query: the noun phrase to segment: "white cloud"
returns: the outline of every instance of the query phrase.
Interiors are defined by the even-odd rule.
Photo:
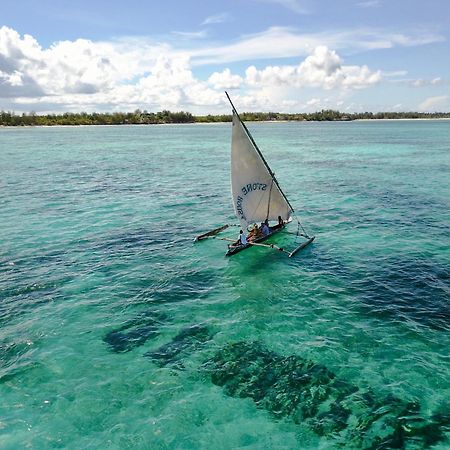
[[[410,84],[414,87],[433,86],[437,86],[442,85],[446,82],[440,77],[436,77],[428,80],[424,79],[418,79],[410,81]]]
[[[152,53],[144,46],[140,46],[138,51],[135,47],[128,46],[126,42],[108,43],[95,43],[89,40],[79,39],[75,41],[63,41],[53,44],[49,49],[43,49],[35,39],[28,35],[21,36],[13,29],[6,27],[0,27],[0,70],[3,74],[2,78],[9,76],[9,84],[16,79],[16,85],[21,85],[21,91],[17,90],[16,95],[28,96],[45,95],[61,95],[67,93],[81,93],[89,94],[113,88],[118,81],[130,80],[137,76],[141,75],[150,69],[157,53],[161,53],[166,46],[154,46]],[[21,83],[17,82],[20,78]]]
[[[182,105],[212,105],[217,104],[222,95],[213,90],[208,87],[206,82],[199,81],[194,77],[190,67],[189,57],[186,55],[178,55],[173,57],[167,56],[162,56],[158,58],[149,75],[141,78],[133,88],[133,93],[136,102],[143,101],[154,104],[165,104],[171,107],[179,107]]]
[[[316,86],[321,86],[327,89],[334,87],[339,81],[343,74],[341,60],[335,51],[330,51],[326,46],[319,46],[314,49],[313,53],[304,60],[300,65],[297,70],[299,77],[299,82],[307,85]]]
[[[367,87],[380,81],[381,75],[380,71],[372,72],[365,66],[345,66],[338,55],[324,46],[318,46],[314,50],[299,66],[269,66],[261,70],[257,70],[255,66],[250,66],[246,71],[246,82],[250,85],[281,85],[285,84],[297,87],[309,86],[310,87],[317,87],[329,90],[335,88],[348,88],[359,89]]]
[[[382,71],[382,76],[386,78],[390,78],[403,77],[407,75],[409,73],[405,70],[398,70],[396,71]]]
[[[8,73],[0,71],[0,80],[3,84],[8,85],[12,87],[23,86],[23,83],[22,74],[16,70],[15,69],[12,73]]]
[[[87,40],[65,41],[56,43],[44,50],[35,39],[27,35],[22,37],[14,30],[4,26],[0,30],[0,98],[12,98],[17,105],[54,104],[55,108],[66,107],[75,110],[84,108],[99,109],[103,106],[108,109],[113,109],[116,104],[122,109],[130,109],[146,105],[178,108],[189,105],[213,105],[219,102],[219,93],[208,87],[207,83],[196,79],[192,74],[189,54],[175,51],[167,45],[155,44],[142,40],[138,46],[133,38],[110,43],[94,42]]]
[[[313,98],[309,100],[305,103],[309,106],[316,106],[320,104],[321,102],[320,98]]]
[[[425,80],[421,79],[417,79],[412,81],[411,80],[411,85],[415,87],[421,87],[425,85],[426,84]]]
[[[242,77],[238,75],[232,75],[230,69],[226,68],[221,72],[215,72],[209,77],[208,82],[213,85],[215,89],[234,89],[238,88],[242,85],[243,81]]]
[[[308,10],[307,9],[304,5],[305,1],[293,0],[254,0],[259,2],[270,3],[279,4],[279,5],[288,9],[298,14],[308,14]]]
[[[95,42],[84,39],[56,42],[46,49],[30,35],[21,35],[11,28],[0,27],[0,92],[1,108],[25,111],[97,110],[170,109],[185,109],[194,113],[223,112],[227,105],[223,89],[240,89],[234,95],[242,108],[249,110],[292,110],[314,106],[307,103],[307,99],[320,98],[324,90],[328,91],[330,108],[338,104],[339,96],[352,96],[355,90],[373,86],[381,80],[382,73],[362,65],[346,65],[335,49],[351,47],[350,41],[362,35],[371,46],[377,39],[363,31],[301,35],[288,28],[272,28],[263,33],[244,37],[230,45],[207,47],[204,42],[196,43],[196,49],[182,50],[180,42],[171,45],[146,38],[125,38],[108,42]],[[225,61],[238,61],[287,57],[302,59],[295,65],[281,64],[257,67],[249,62],[240,74],[221,65]],[[200,67],[207,59],[220,65],[209,72],[207,66]],[[428,81],[430,85],[437,86],[444,81],[439,77]],[[320,42],[328,42],[335,45],[323,46]],[[404,75],[398,71],[390,76]],[[320,105],[329,104],[322,100]]]
[[[228,13],[222,13],[214,15],[213,15],[206,18],[202,23],[202,25],[217,24],[227,22],[231,20],[231,15]]]
[[[429,97],[419,104],[419,110],[426,112],[447,111],[450,109],[449,100],[449,95],[443,95],[441,96],[437,96]]]
[[[192,52],[194,64],[224,64],[239,61],[248,61],[261,59],[274,58],[293,57],[307,54],[309,50],[320,44],[318,39],[313,36],[299,36],[294,33],[290,29],[278,27],[273,27],[264,32],[246,36],[231,44],[221,46],[202,48]]]
[[[114,109],[115,105],[121,105],[122,110],[144,106],[148,108],[188,108],[198,106],[211,107],[223,104],[223,89],[250,88],[262,90],[267,94],[255,96],[257,100],[243,97],[245,104],[256,109],[270,105],[269,100],[276,88],[284,85],[291,88],[316,87],[323,89],[343,88],[358,89],[376,83],[380,77],[379,72],[372,72],[365,66],[345,66],[338,55],[324,46],[318,46],[299,66],[269,66],[258,71],[253,65],[247,68],[244,79],[227,68],[220,72],[216,71],[205,81],[197,79],[192,72],[192,55],[188,52],[177,51],[167,45],[156,44],[146,40],[125,39],[114,42],[94,42],[82,39],[58,42],[44,50],[35,39],[26,35],[22,37],[14,30],[3,26],[0,30],[0,97],[13,99],[18,105],[51,104],[76,110],[84,108],[99,109]],[[288,106],[285,102],[286,98],[280,97],[277,104]]]
[[[362,8],[367,8],[380,7],[381,5],[381,0],[368,0],[364,1],[357,3],[357,6],[364,7]]]
[[[172,34],[181,38],[186,39],[201,39],[206,38],[207,34],[206,30],[201,30],[203,31],[191,32],[173,31]]]
[[[433,85],[440,85],[444,83],[444,81],[441,77],[437,77],[433,79],[429,82]]]
[[[362,28],[354,30],[341,30],[316,33],[303,34],[292,28],[284,27],[271,27],[263,32],[244,36],[236,42],[220,46],[200,48],[192,52],[193,64],[197,65],[204,64],[225,64],[240,61],[251,61],[270,58],[275,59],[304,56],[308,55],[314,48],[323,45],[336,50],[345,50],[349,52],[383,49],[387,49],[399,46],[415,46],[444,41],[444,37],[433,33],[417,32],[408,34],[402,33],[393,33],[386,30],[368,29]]]

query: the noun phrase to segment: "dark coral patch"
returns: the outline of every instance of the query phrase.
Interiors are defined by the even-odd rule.
[[[406,402],[392,395],[377,395],[368,389],[364,390],[336,377],[334,373],[324,366],[295,355],[285,357],[267,349],[257,342],[237,342],[226,346],[217,352],[204,366],[210,374],[213,383],[222,387],[226,395],[234,397],[251,398],[257,406],[266,410],[276,419],[288,418],[298,424],[305,424],[316,434],[327,437],[352,448],[406,448],[410,443],[423,448],[445,440],[450,420],[448,414],[436,414],[427,420],[421,415],[419,403],[413,402]]]
[[[213,335],[209,328],[203,325],[193,325],[183,329],[179,334],[174,337],[172,341],[159,347],[157,350],[146,353],[145,355],[151,358],[158,366],[162,367],[168,365],[172,365],[177,363],[180,356],[188,351],[192,352],[211,339]]]
[[[104,341],[110,345],[113,351],[118,353],[127,352],[135,348],[144,344],[147,340],[155,337],[159,334],[162,323],[166,320],[166,315],[150,311],[141,314],[118,329],[111,331],[104,337]]]

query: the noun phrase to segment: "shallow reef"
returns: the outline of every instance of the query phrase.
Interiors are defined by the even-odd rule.
[[[450,414],[447,409],[428,417],[424,417],[417,402],[406,402],[391,394],[377,395],[369,389],[362,389],[336,377],[334,373],[325,367],[296,355],[283,356],[266,349],[260,342],[238,342],[227,345],[216,353],[204,366],[209,373],[213,383],[222,387],[227,396],[243,398],[251,398],[259,408],[267,410],[274,419],[287,418],[298,424],[306,424],[315,434],[333,439],[337,445],[344,447],[372,449],[405,448],[411,445],[415,448],[425,448],[445,440],[445,433],[450,431]]]
[[[192,352],[196,350],[211,339],[214,334],[207,326],[203,325],[195,324],[182,329],[169,343],[163,345],[156,350],[146,353],[145,356],[150,357],[158,366],[163,367],[167,365],[174,365],[178,368],[182,368],[182,362],[179,361],[179,357],[188,351]]]
[[[147,340],[155,337],[159,334],[162,323],[167,320],[167,316],[160,312],[150,310],[142,313],[119,328],[108,333],[106,335],[103,340],[109,345],[113,351],[118,353],[127,352],[135,348],[144,344]]]

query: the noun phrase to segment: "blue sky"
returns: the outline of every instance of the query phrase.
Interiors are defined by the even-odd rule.
[[[313,111],[328,107],[345,111],[450,111],[450,2],[433,0],[423,1],[389,0],[280,0],[178,1],[148,2],[88,1],[2,0],[0,19],[0,109],[20,112],[103,111],[145,109],[151,111],[165,109],[190,111],[196,114],[225,112],[229,109],[222,91],[229,90],[240,110]]]

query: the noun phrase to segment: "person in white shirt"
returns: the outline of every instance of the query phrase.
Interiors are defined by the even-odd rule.
[[[242,229],[241,231],[240,229],[240,233],[239,237],[238,242],[240,245],[247,245],[247,239],[245,234]]]

